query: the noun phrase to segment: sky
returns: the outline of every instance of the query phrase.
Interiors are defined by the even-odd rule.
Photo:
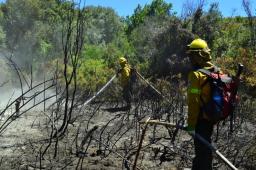
[[[84,2],[88,5],[93,5],[98,6],[98,5],[107,7],[111,7],[116,11],[119,16],[124,16],[131,15],[139,3],[142,7],[146,4],[150,4],[153,0],[87,0]],[[242,6],[242,0],[206,0],[208,5],[213,2],[218,2],[219,4],[219,8],[223,16],[236,16],[241,15],[239,16],[244,16],[246,15]],[[184,3],[186,2],[189,0],[169,0],[165,0],[165,2],[172,3],[173,5],[173,11],[178,13],[178,17],[181,13],[182,9]],[[254,4],[252,5],[256,5],[256,0],[252,0],[250,1]],[[198,0],[194,0],[196,2]],[[190,0],[189,1],[194,1]]]
[[[137,6],[139,3],[142,7],[146,4],[150,4],[153,0],[82,0],[85,1],[85,6],[89,5],[98,6],[110,7],[114,9],[117,13],[119,16],[123,16],[124,17],[132,14],[134,10]],[[242,6],[242,0],[206,0],[208,5],[213,2],[218,2],[219,4],[219,8],[223,16],[227,17],[228,16],[238,16],[238,15],[242,16],[246,16],[246,15]],[[176,12],[179,17],[181,14],[183,4],[188,1],[193,1],[193,0],[165,0],[166,2],[174,4],[173,5],[173,11]],[[256,6],[256,0],[250,0],[251,3],[252,1],[252,6]],[[0,0],[0,2],[5,2],[5,0]],[[195,2],[199,0],[194,0],[194,3]]]

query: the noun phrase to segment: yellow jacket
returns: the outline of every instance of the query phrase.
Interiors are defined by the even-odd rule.
[[[121,75],[120,80],[122,88],[123,87],[125,87],[128,83],[130,79],[131,73],[131,68],[129,64],[125,64],[122,68],[120,73]]]
[[[198,71],[191,71],[188,76],[188,84],[189,82],[187,94],[188,100],[188,127],[194,129],[195,129],[200,111],[200,110],[202,106],[203,105],[202,100],[206,103],[210,100],[211,91],[210,89],[210,85],[207,81],[206,83],[207,77],[208,76]],[[199,115],[203,117],[203,118],[207,119],[207,117],[204,113]]]

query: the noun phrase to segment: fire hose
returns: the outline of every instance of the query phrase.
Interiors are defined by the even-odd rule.
[[[147,84],[160,96],[162,96],[162,94],[149,82],[138,72],[136,70],[136,73],[142,80],[146,82],[146,84]]]
[[[116,77],[116,73],[101,89],[89,99],[83,104],[83,106],[87,105],[89,103],[100,94],[109,86]]]
[[[213,152],[223,161],[224,161],[225,164],[233,170],[238,170],[225,156],[221,154],[219,150],[211,144],[200,135],[196,133],[188,133],[194,138],[196,138],[209,148]],[[168,127],[173,127],[178,128],[182,130],[186,131],[186,128],[183,126],[178,125],[171,123],[165,122],[154,120],[148,120],[146,121],[141,121],[140,123],[146,124],[157,125],[162,125]]]

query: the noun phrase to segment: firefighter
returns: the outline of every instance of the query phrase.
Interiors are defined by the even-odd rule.
[[[188,89],[187,93],[188,101],[188,117],[187,124],[188,122],[187,131],[192,134],[197,133],[210,143],[211,143],[211,138],[213,130],[213,123],[209,119],[204,112],[202,108],[204,103],[207,103],[210,99],[211,92],[210,85],[207,81],[207,75],[204,74],[198,71],[198,69],[206,69],[213,72],[216,68],[211,62],[211,57],[210,53],[211,51],[208,46],[205,40],[199,39],[194,39],[188,46],[187,54],[188,54],[190,61],[192,65],[192,69],[189,73],[188,78]],[[196,138],[194,138],[195,154],[193,161],[192,170],[212,170],[212,160],[213,158],[211,149],[210,149],[202,143]]]
[[[123,90],[122,91],[122,95],[126,103],[126,108],[129,109],[131,108],[132,89],[133,88],[132,75],[132,69],[130,65],[128,63],[126,58],[122,57],[119,58],[119,63],[121,67],[121,68],[118,72],[120,75],[120,82]]]

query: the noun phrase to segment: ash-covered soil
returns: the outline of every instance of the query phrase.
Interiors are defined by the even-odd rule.
[[[53,158],[54,146],[51,146],[44,158],[40,158],[40,156],[49,142],[44,140],[49,138],[50,130],[48,117],[51,114],[34,110],[25,113],[11,122],[10,124],[2,134],[0,140],[0,149],[1,169],[41,169],[55,169],[85,169],[96,170],[100,169],[104,170],[115,169],[125,169],[125,163],[131,168],[134,161],[135,154],[134,153],[130,156],[129,161],[125,162],[123,158],[127,158],[125,154],[125,145],[130,145],[134,146],[133,152],[137,150],[136,146],[139,144],[140,135],[133,134],[134,130],[129,131],[126,133],[114,144],[113,143],[120,134],[118,135],[108,142],[108,147],[102,145],[102,151],[99,151],[98,141],[99,139],[98,133],[94,135],[95,140],[92,139],[92,141],[85,154],[78,154],[74,146],[73,139],[79,125],[80,124],[81,134],[83,128],[80,123],[86,120],[79,119],[80,121],[75,122],[73,126],[69,126],[69,131],[67,136],[63,138],[61,142],[58,143],[58,147],[61,148],[57,154],[56,158]],[[161,150],[165,147],[161,145],[171,145],[168,139],[161,142],[152,142],[152,133],[157,131],[157,137],[159,138],[168,136],[167,130],[163,127],[157,127],[149,126],[143,142],[143,146],[137,164],[140,169],[176,169],[175,166],[176,157],[170,155],[160,161],[160,153],[156,155],[152,154],[154,150]],[[134,114],[125,112],[115,112],[113,113],[102,110],[95,114],[88,125],[88,129],[96,125],[101,129],[102,127],[106,127],[106,131],[111,132],[120,129],[120,120],[124,118],[123,123],[130,124],[129,128],[132,127],[134,122]],[[106,123],[114,117],[118,117],[118,121]],[[2,117],[1,124],[9,117],[6,115]],[[82,135],[78,137],[78,143],[79,145],[83,137]],[[143,125],[138,130],[141,132]],[[78,167],[79,158],[81,160]],[[128,118],[127,114],[130,114],[129,119]],[[186,140],[190,140],[188,136]],[[173,162],[169,160],[173,158]],[[136,140],[133,138],[139,138]],[[105,138],[102,142],[104,143]]]
[[[139,113],[145,113],[146,106],[137,108],[134,105],[130,111],[126,111],[110,112],[105,110],[106,106],[99,106],[93,106],[87,107],[81,111],[74,110],[74,122],[69,125],[65,136],[57,140],[50,140],[50,135],[53,129],[51,119],[54,115],[52,111],[45,112],[34,110],[29,111],[12,121],[0,137],[0,169],[61,169],[109,170],[132,169],[144,126],[139,124],[139,120],[145,119],[147,114],[143,115]],[[194,155],[193,148],[193,141],[189,135],[180,130],[173,143],[171,142],[174,129],[168,129],[163,126],[156,126],[148,125],[137,162],[138,169],[167,170],[177,170],[191,167],[192,159]],[[224,154],[233,159],[232,148],[237,149],[236,141],[240,144],[248,141],[251,136],[244,132],[247,130],[253,131],[253,125],[243,123],[242,127],[230,140],[224,137],[219,139],[216,144]],[[225,170],[229,168],[215,156],[214,161],[214,169]],[[90,130],[94,128],[97,125],[97,129],[85,140],[86,136]],[[1,125],[8,117],[8,113],[1,120]],[[59,127],[61,121],[53,123]],[[225,132],[219,134],[221,137],[226,135]],[[240,150],[245,149],[243,145]],[[241,166],[239,169],[246,169]]]

